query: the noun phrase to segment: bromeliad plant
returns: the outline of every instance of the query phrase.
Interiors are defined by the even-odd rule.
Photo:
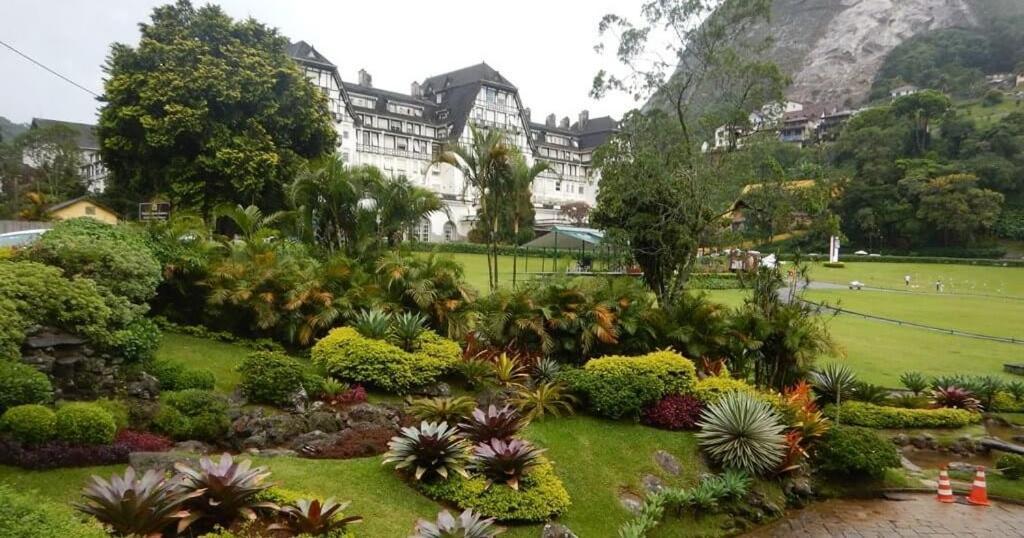
[[[343,533],[349,524],[360,522],[364,519],[360,516],[353,516],[345,517],[343,511],[349,506],[349,502],[337,503],[332,499],[328,499],[322,503],[318,500],[299,499],[282,507],[279,512],[286,520],[268,527],[268,531],[281,531],[286,532],[293,536],[326,536]]]
[[[227,526],[241,517],[251,520],[256,518],[256,509],[277,509],[273,503],[258,501],[258,495],[271,486],[263,482],[270,474],[265,467],[251,468],[251,460],[235,462],[229,454],[223,454],[218,462],[205,457],[200,460],[198,470],[182,463],[174,464],[181,478],[183,490],[188,493],[201,492],[201,494],[192,499],[189,504],[193,506],[199,516],[208,518],[215,523]]]
[[[467,509],[457,517],[453,516],[446,510],[439,513],[435,521],[418,520],[411,538],[492,538],[504,531],[494,526],[494,519],[484,519],[478,514],[474,513],[471,509]]]
[[[983,409],[980,402],[969,390],[956,386],[950,386],[946,387],[940,387],[933,391],[932,405],[935,407],[962,409],[975,412],[979,412]]]
[[[122,536],[160,537],[168,527],[175,526],[177,533],[182,533],[200,515],[183,507],[185,502],[203,495],[206,490],[200,489],[184,491],[157,471],[149,470],[139,478],[132,467],[128,467],[122,476],[113,475],[109,482],[95,475],[82,492],[85,502],[73,504],[76,509],[92,516]]]
[[[486,411],[479,408],[475,409],[467,419],[459,425],[462,436],[475,443],[480,443],[495,439],[508,440],[518,434],[525,426],[527,422],[516,410],[507,405],[499,409],[494,405],[489,405]]]
[[[573,415],[573,406],[577,401],[576,397],[569,393],[568,388],[565,384],[558,382],[545,382],[532,387],[521,387],[513,394],[512,401],[527,422],[536,419],[542,419],[547,415],[558,417],[564,414]]]
[[[418,420],[432,422],[442,422],[455,423],[466,418],[477,406],[476,400],[467,396],[459,396],[457,397],[448,397],[413,399],[409,401],[407,412]]]
[[[500,439],[493,439],[476,445],[471,461],[472,468],[487,478],[489,483],[505,484],[518,491],[519,482],[529,469],[537,465],[544,450],[536,448],[529,442],[518,439],[513,439],[507,442]]]
[[[468,443],[458,435],[458,429],[444,422],[434,423],[423,421],[419,427],[406,427],[388,443],[389,451],[384,454],[383,464],[394,464],[397,471],[410,471],[415,480],[422,480],[432,478],[436,475],[444,479],[448,478],[452,472],[468,477],[465,467],[468,460]]]
[[[697,434],[701,445],[712,459],[724,467],[742,470],[755,475],[767,473],[774,470],[782,462],[785,445],[785,439],[782,433],[785,428],[776,412],[765,402],[748,393],[731,391],[710,405],[704,412],[698,426],[700,430]]]

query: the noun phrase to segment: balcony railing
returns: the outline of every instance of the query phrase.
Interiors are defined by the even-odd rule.
[[[431,156],[430,153],[415,152],[408,150],[403,150],[363,144],[357,144],[357,151],[361,152],[374,153],[389,156],[409,158],[424,160],[430,160]]]

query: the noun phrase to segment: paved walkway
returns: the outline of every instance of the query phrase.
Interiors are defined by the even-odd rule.
[[[902,501],[874,500],[832,500],[814,504],[804,509],[790,512],[786,519],[744,535],[752,538],[783,537],[852,537],[859,538],[888,537],[1024,537],[1024,507],[998,503],[986,508],[961,504],[945,504],[937,502],[932,495],[913,495]]]

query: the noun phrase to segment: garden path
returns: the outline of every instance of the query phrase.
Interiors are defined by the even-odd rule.
[[[907,495],[904,500],[831,500],[813,504],[803,509],[791,512],[785,519],[743,535],[750,538],[788,537],[853,537],[857,538],[919,536],[948,537],[1001,537],[1024,536],[1024,507],[1010,504],[994,502],[989,508],[957,503],[945,504],[937,502],[932,495]]]

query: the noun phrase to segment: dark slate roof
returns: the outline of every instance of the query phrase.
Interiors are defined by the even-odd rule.
[[[45,128],[60,125],[75,131],[77,146],[81,149],[99,150],[100,148],[96,132],[96,126],[91,124],[78,123],[39,118],[33,118],[31,126],[34,128]]]
[[[448,120],[453,126],[451,132],[456,135],[464,130],[477,95],[481,88],[486,85],[507,90],[518,95],[518,89],[496,70],[483,63],[426,78],[421,86],[424,95],[430,98],[438,93],[443,92],[442,102],[436,105],[439,110],[445,109],[449,111]]]
[[[290,43],[286,49],[287,54],[292,58],[302,62],[317,64],[324,67],[331,68],[337,67],[305,41],[299,41],[294,43]]]
[[[350,94],[357,94],[370,96],[376,98],[374,113],[378,115],[400,118],[432,124],[437,123],[435,111],[438,107],[435,103],[424,98],[381,89],[373,87],[362,86],[355,83],[343,82],[344,89]],[[386,105],[390,102],[413,105],[424,109],[424,114],[422,118],[417,118],[401,114],[396,114],[388,111]],[[365,108],[353,106],[354,110],[366,110]]]
[[[579,121],[573,124],[568,130],[557,125],[552,127],[542,123],[530,122],[531,132],[552,133],[578,138],[578,149],[583,150],[593,148],[602,144],[617,132],[618,123],[609,116],[588,119],[581,128]],[[538,145],[553,147],[562,147],[555,144],[548,144],[543,139],[538,141]]]

